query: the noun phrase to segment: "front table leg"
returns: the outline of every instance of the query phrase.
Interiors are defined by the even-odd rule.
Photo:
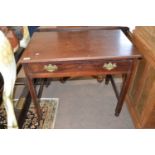
[[[28,86],[32,99],[33,103],[34,103],[38,118],[39,122],[41,120],[42,116],[42,112],[40,106],[39,101],[36,94],[36,90],[34,86],[33,80],[34,79],[30,77],[28,73],[28,69],[27,69],[26,65],[23,66],[25,73],[26,77]]]
[[[125,97],[127,93],[130,81],[131,73],[127,73],[129,74],[125,74],[124,77],[123,83],[119,98],[118,99],[117,105],[115,111],[115,116],[119,116],[120,113],[123,105],[123,103],[125,99]]]
[[[136,60],[132,60],[132,64],[130,70],[125,74],[123,74],[123,83],[121,91],[119,96],[117,105],[115,111],[115,116],[119,116],[120,113],[122,108],[123,104],[124,101],[129,87],[131,78],[134,71],[137,65],[136,65],[138,61],[138,59],[134,59]]]

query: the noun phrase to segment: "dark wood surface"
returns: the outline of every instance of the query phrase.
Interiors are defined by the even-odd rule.
[[[47,78],[54,77],[71,77],[88,76],[92,76],[106,74],[121,74],[126,73],[131,70],[132,60],[126,60],[122,61],[118,60],[111,60],[113,59],[105,61],[106,60],[93,60],[71,61],[53,62],[48,62],[32,63],[26,64],[26,66],[28,69],[30,75],[34,78],[40,78],[49,77]],[[49,64],[56,65],[58,69],[52,72],[48,72],[47,70],[44,69],[45,65],[49,65]],[[106,68],[103,68],[104,64],[109,62],[117,65],[117,67],[111,70],[107,70]]]
[[[128,39],[123,33],[121,30],[83,30],[85,31],[57,32],[43,32],[39,33],[39,32],[34,33],[30,42],[24,53],[20,62],[24,63],[29,62],[37,62],[58,61],[82,60],[107,59],[119,59],[132,58],[136,58],[140,57],[140,55],[137,51],[136,49]]]
[[[56,77],[61,78],[69,77],[88,76],[97,76],[119,74],[123,74],[124,78],[123,81],[123,85],[120,94],[116,93],[118,101],[115,112],[115,115],[118,116],[121,111],[125,97],[129,87],[130,83],[131,76],[135,67],[135,63],[141,56],[138,52],[136,48],[130,41],[123,32],[119,29],[101,30],[103,29],[93,30],[79,30],[74,31],[64,31],[42,32],[36,32],[33,36],[20,61],[23,65],[24,70],[27,78],[28,85],[32,98],[37,110],[38,116],[41,117],[41,113],[40,108],[37,102],[38,101],[36,91],[34,87],[33,80],[35,78],[52,78]],[[110,70],[104,68],[104,65],[109,63],[116,64],[116,67]],[[56,65],[57,69],[51,72],[44,68],[49,65]]]

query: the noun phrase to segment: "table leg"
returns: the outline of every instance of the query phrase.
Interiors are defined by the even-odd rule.
[[[112,75],[109,75],[110,80],[114,91],[116,96],[117,100],[119,99],[119,92],[116,86],[114,79]]]
[[[42,114],[42,113],[39,102],[38,101],[36,90],[34,86],[33,80],[34,79],[30,77],[28,73],[28,71],[26,65],[24,65],[24,69],[27,81],[28,86],[32,99],[33,102],[35,106],[38,118],[38,120],[41,120]]]
[[[122,108],[125,97],[127,93],[130,81],[131,73],[127,73],[129,74],[125,74],[124,77],[123,83],[119,98],[118,99],[117,105],[115,111],[115,116],[119,116],[120,113]]]
[[[121,75],[123,76],[123,83],[122,87],[118,100],[115,111],[115,116],[119,116],[120,113],[122,108],[123,104],[124,101],[129,87],[131,78],[134,71],[136,67],[136,65],[138,61],[138,59],[134,59],[136,60],[132,60],[132,64],[129,72],[125,74]]]
[[[111,77],[111,75],[106,75],[105,80],[105,84],[108,85]]]

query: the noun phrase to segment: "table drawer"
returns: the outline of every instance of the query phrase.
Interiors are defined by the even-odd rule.
[[[40,63],[36,63],[28,64],[28,68],[31,73],[33,74],[33,73],[47,74],[47,73],[51,75],[66,76],[92,75],[101,74],[114,74],[119,72],[122,73],[126,73],[130,69],[132,62],[133,61],[130,60],[126,61],[94,61],[68,62],[58,62]]]

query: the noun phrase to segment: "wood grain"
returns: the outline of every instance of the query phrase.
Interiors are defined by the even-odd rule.
[[[143,56],[143,60],[139,65],[136,72],[135,73],[133,79],[134,79],[131,85],[133,85],[133,86],[128,93],[127,98],[129,108],[131,112],[131,115],[133,119],[135,125],[139,128],[155,128],[155,101],[154,97],[155,87],[155,40],[155,26],[138,26],[134,31],[132,38],[132,40],[135,45]]]
[[[40,32],[42,33],[37,32],[34,34],[31,40],[22,57],[21,61],[22,63],[31,62],[37,62],[58,61],[82,60],[107,59],[118,59],[133,58],[137,58],[141,57],[137,50],[133,45],[123,33],[121,30],[86,30],[85,31],[65,32]],[[24,58],[29,58],[28,60],[24,60]]]

